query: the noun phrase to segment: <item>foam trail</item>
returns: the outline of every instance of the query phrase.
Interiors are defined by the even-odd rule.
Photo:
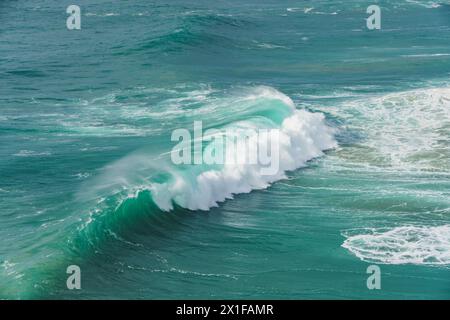
[[[406,264],[429,265],[450,265],[450,225],[428,227],[424,226],[407,226],[397,227],[389,230],[383,229],[371,229],[362,234],[348,235],[342,246],[359,258],[364,261],[386,264]]]

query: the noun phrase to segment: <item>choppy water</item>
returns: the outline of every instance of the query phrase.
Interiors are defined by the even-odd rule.
[[[0,298],[331,298],[450,298],[450,3],[446,1],[382,1],[382,30],[366,30],[367,1],[169,1],[76,1],[82,11],[82,30],[66,30],[66,1],[37,0],[32,2],[3,0],[0,9]],[[268,180],[252,170],[192,166],[181,169],[169,165],[167,154],[175,144],[169,139],[174,128],[191,128],[194,120],[202,120],[208,128],[245,126],[279,128],[293,144],[284,145],[280,176]],[[66,267],[77,264],[82,269],[82,291],[66,289]],[[381,267],[382,290],[368,290],[366,268],[374,263]]]

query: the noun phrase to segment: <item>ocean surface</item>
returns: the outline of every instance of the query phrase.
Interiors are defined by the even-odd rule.
[[[0,299],[216,299],[220,298],[321,299],[450,299],[450,1],[309,1],[249,0],[242,1],[203,0],[167,1],[45,0],[23,1],[0,1]],[[265,179],[252,167],[173,166],[167,157],[175,144],[171,139],[172,130],[193,127],[194,121],[202,121],[206,128],[240,127],[273,128],[282,131],[290,142],[282,147],[279,175]],[[81,30],[66,29],[66,7],[73,3],[81,7]],[[381,6],[381,30],[366,29],[367,7],[373,3]],[[81,290],[68,290],[66,268],[72,264],[81,268]],[[381,268],[381,290],[368,290],[366,269],[373,264]]]

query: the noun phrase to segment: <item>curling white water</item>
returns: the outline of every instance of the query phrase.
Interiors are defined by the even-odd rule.
[[[150,188],[155,202],[163,210],[171,210],[174,203],[182,207],[192,210],[207,210],[218,205],[218,203],[233,198],[233,194],[247,193],[253,190],[266,188],[273,182],[285,178],[285,172],[305,166],[307,161],[323,155],[323,151],[337,146],[334,136],[334,129],[326,125],[324,115],[320,113],[313,113],[303,110],[296,110],[293,102],[289,97],[271,88],[261,87],[254,90],[242,99],[258,102],[276,101],[289,108],[289,114],[282,122],[280,127],[276,129],[279,143],[279,152],[277,162],[277,170],[271,174],[265,174],[261,164],[232,163],[226,163],[219,169],[203,170],[197,174],[175,171],[171,172],[174,180],[161,184],[152,184]],[[261,127],[268,122],[273,125],[271,118],[261,122],[258,116],[244,121],[238,121],[230,125],[236,127]],[[234,152],[239,153],[245,152],[243,145],[239,145]],[[258,143],[266,144],[267,142],[258,140]],[[274,104],[274,108],[280,107]],[[272,139],[268,135],[266,139]]]
[[[256,189],[263,189],[267,187],[273,182],[285,178],[285,172],[305,166],[307,161],[322,155],[324,150],[334,148],[337,144],[333,137],[333,130],[325,124],[323,114],[309,112],[302,110],[293,110],[292,115],[285,119],[279,129],[279,166],[274,174],[263,174],[262,166],[257,164],[225,163],[220,170],[207,170],[193,176],[189,174],[176,171],[172,172],[175,181],[162,184],[154,184],[150,187],[156,204],[163,210],[171,210],[174,203],[182,207],[192,210],[207,210],[218,205],[219,202],[232,198],[233,194],[246,193]],[[239,148],[235,152],[243,152]]]

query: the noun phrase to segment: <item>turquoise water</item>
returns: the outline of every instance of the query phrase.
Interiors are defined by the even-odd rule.
[[[447,1],[379,1],[382,11],[382,30],[366,30],[366,1],[169,1],[126,1],[77,0],[82,11],[81,30],[66,30],[66,1],[37,0],[30,2],[5,0],[0,3],[0,298],[127,299],[219,298],[330,299],[413,299],[450,298],[450,5]],[[192,128],[193,122],[201,120],[207,128],[246,126],[279,128],[300,148],[285,148],[281,175],[269,181],[245,169],[236,177],[225,169],[199,165],[180,168],[169,163],[168,154],[175,144],[169,137],[176,128]],[[66,267],[78,264],[82,273],[82,290],[66,289]],[[382,290],[368,290],[366,268],[374,264],[381,267]]]

